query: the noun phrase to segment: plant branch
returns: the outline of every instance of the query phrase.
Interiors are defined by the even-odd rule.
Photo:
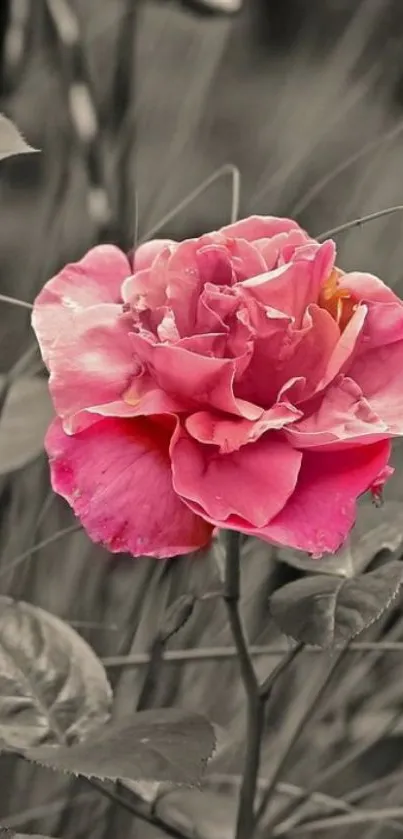
[[[307,723],[313,715],[328,687],[330,682],[333,677],[336,670],[344,658],[345,652],[343,648],[339,653],[326,673],[320,680],[313,698],[308,705],[298,722],[295,728],[291,731],[289,740],[285,744],[283,749],[277,757],[277,763],[270,782],[263,796],[257,812],[257,821],[262,818],[268,806],[273,793],[279,781],[291,753]],[[276,816],[276,823],[284,818],[284,812],[288,816],[290,810],[294,809],[295,803],[287,804],[281,814],[280,818]],[[311,792],[310,788],[307,792],[309,797]]]
[[[259,696],[259,685],[248,650],[248,646],[239,610],[240,588],[240,535],[233,531],[228,531],[226,535],[226,546],[224,592],[223,596],[226,604],[229,622],[239,661],[241,676],[246,695],[247,705],[246,750],[244,770],[241,785],[235,839],[251,839],[255,827],[254,812],[254,805],[257,786],[260,757],[260,749],[264,720],[264,703]]]
[[[224,588],[223,596],[226,604],[229,622],[241,671],[241,676],[246,695],[247,705],[246,750],[244,770],[240,788],[240,794],[235,839],[251,839],[256,826],[255,813],[255,804],[262,737],[264,728],[265,706],[277,679],[298,653],[303,645],[298,645],[288,652],[265,681],[260,686],[254,669],[239,608],[240,594],[240,534],[229,530],[226,535],[226,546]]]
[[[115,220],[118,242],[122,249],[128,251],[133,245],[133,229],[137,229],[137,205],[136,192],[131,173],[135,168],[135,157],[134,152],[136,137],[136,43],[140,0],[125,0],[117,38],[117,59],[113,81],[112,108],[110,114],[111,127],[119,152],[117,158],[116,182],[117,196],[115,211]],[[136,177],[134,172],[134,182]]]
[[[163,654],[165,645],[165,641],[158,635],[153,644],[150,651],[145,678],[139,697],[136,710],[141,711],[150,707],[155,693],[157,679],[163,658]]]
[[[275,836],[280,836],[285,834],[299,824],[305,813],[305,807],[312,793],[320,784],[327,784],[341,773],[354,761],[362,757],[368,750],[373,745],[378,741],[380,737],[392,732],[401,718],[401,709],[399,708],[382,728],[381,732],[378,730],[372,733],[368,739],[353,746],[347,753],[342,756],[327,768],[322,770],[313,779],[311,784],[306,790],[305,795],[301,798],[300,802],[290,802],[277,816],[276,823],[276,827],[272,834]]]
[[[278,678],[285,669],[287,669],[297,655],[304,647],[303,643],[299,643],[284,654],[282,659],[260,686],[259,693],[262,701],[266,702],[271,694],[272,689]]]
[[[374,151],[384,144],[393,141],[403,130],[403,119],[397,125],[387,132],[373,139],[344,159],[333,169],[314,183],[297,203],[291,208],[290,217],[294,218],[301,214],[323,190],[328,184],[334,180],[348,168],[359,161],[372,151]]]
[[[228,163],[222,166],[211,175],[204,180],[200,185],[188,194],[186,198],[179,202],[174,209],[168,212],[140,238],[139,243],[140,244],[150,239],[160,232],[167,224],[177,217],[180,212],[188,207],[214,183],[223,177],[228,176],[231,178],[232,189],[231,196],[231,213],[230,218],[232,223],[236,222],[239,216],[239,212],[241,185],[241,175],[239,169],[234,164]]]
[[[211,647],[190,649],[165,650],[162,655],[163,661],[169,663],[226,660],[239,656],[236,647],[227,647]],[[346,652],[363,652],[377,654],[403,652],[403,642],[381,642],[354,642],[350,644]],[[109,668],[122,667],[135,667],[148,665],[150,658],[150,652],[141,652],[129,655],[121,655],[104,657],[102,661],[105,667]],[[248,651],[251,658],[272,657],[279,658],[288,654],[288,648],[284,645],[278,646],[274,645],[260,646],[250,646]],[[320,654],[324,651],[318,647],[305,647],[303,652],[311,654]],[[202,596],[201,600],[208,599]]]
[[[307,832],[311,833],[354,825],[368,823],[378,823],[385,826],[388,821],[388,827],[392,828],[401,834],[403,833],[403,825],[394,820],[403,818],[403,807],[391,807],[375,810],[365,810],[337,815],[337,816],[310,821],[291,829],[289,834],[296,835],[301,835]]]
[[[23,308],[30,311],[33,309],[33,305],[26,301],[3,294],[0,294],[0,302],[10,305],[18,307]]]
[[[111,789],[110,789],[94,779],[86,778],[91,787],[114,803],[118,805],[135,817],[150,825],[158,828],[172,839],[191,839],[190,835],[176,828],[167,824],[152,813],[148,804],[139,797],[133,795],[130,800]]]
[[[333,236],[369,222],[399,212],[403,212],[403,205],[396,205],[355,219],[328,230],[320,234],[316,237],[317,241],[321,242]]]

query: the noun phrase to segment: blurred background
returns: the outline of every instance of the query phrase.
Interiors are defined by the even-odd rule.
[[[147,235],[194,236],[229,222],[240,180],[240,214],[292,215],[314,235],[359,216],[403,202],[403,0],[224,0],[0,0],[0,110],[15,121],[30,144],[42,152],[5,161],[0,168],[0,291],[30,302],[53,272],[95,243],[109,238],[128,249]],[[403,645],[401,602],[367,635],[398,646],[365,653],[352,651],[339,660],[305,651],[279,686],[269,705],[259,789],[277,782],[277,796],[262,821],[261,836],[387,839],[403,832]],[[183,591],[204,591],[217,585],[217,551],[167,562],[111,556],[89,543],[63,502],[52,497],[44,455],[0,474],[0,592],[33,602],[71,622],[106,661],[116,697],[116,714],[136,709],[145,675],[140,655],[149,650],[165,608]],[[235,659],[216,653],[230,643],[223,607],[215,601],[200,602],[188,624],[168,644],[174,658],[162,667],[152,705],[177,705],[205,711],[226,731],[200,791],[164,790],[156,806],[159,817],[184,839],[231,839],[243,750],[244,700]],[[0,762],[0,821],[21,832],[40,832],[64,839],[157,839],[170,834],[146,825],[110,805],[80,779],[72,781],[2,755]],[[252,644],[268,648],[255,659],[262,679],[274,668],[285,642],[268,618],[267,601],[271,590],[310,568],[308,560],[247,539],[244,547],[242,608]],[[396,471],[381,511],[364,501],[352,540],[342,553],[316,571],[375,568],[381,549],[403,554],[403,459],[396,449]],[[376,272],[388,284],[403,293],[403,215],[398,213],[337,236],[339,266]],[[0,373],[37,373],[41,368],[27,312],[0,304]],[[215,647],[216,654],[198,661],[193,651]],[[26,425],[29,414],[22,401],[20,409]],[[296,811],[302,796],[305,810]]]

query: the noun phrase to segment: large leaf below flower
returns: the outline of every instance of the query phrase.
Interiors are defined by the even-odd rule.
[[[125,779],[129,780],[168,781],[174,783],[191,785],[198,782],[205,766],[215,749],[215,734],[212,724],[203,716],[179,709],[168,708],[138,712],[123,720],[109,723],[91,734],[85,741],[69,747],[46,747],[29,750],[25,755],[30,759],[54,769],[106,780]]]
[[[3,748],[21,750],[49,742],[68,742],[81,738],[94,728],[105,723],[109,716],[111,692],[103,666],[86,642],[67,624],[55,616],[29,604],[15,601],[8,597],[0,597],[0,743]]]
[[[352,579],[344,579],[321,575],[309,577],[287,584],[274,593],[270,600],[270,610],[280,629],[287,635],[305,644],[327,648],[345,644],[376,621],[391,604],[398,594],[403,578],[403,565],[398,561],[391,561],[375,571]]]

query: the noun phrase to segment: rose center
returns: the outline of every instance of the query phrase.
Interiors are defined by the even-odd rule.
[[[335,267],[332,271],[328,279],[322,288],[320,293],[318,302],[320,307],[326,309],[338,325],[342,332],[349,322],[357,307],[357,301],[348,289],[341,288],[339,280],[344,273]]]

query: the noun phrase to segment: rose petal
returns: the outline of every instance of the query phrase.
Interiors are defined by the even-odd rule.
[[[317,557],[325,553],[334,553],[343,544],[356,519],[356,502],[359,496],[368,490],[383,468],[387,465],[390,455],[390,442],[379,442],[372,445],[359,447],[341,452],[317,453],[305,452],[296,489],[287,504],[270,524],[255,534],[268,541],[278,543],[310,553]]]
[[[267,270],[270,271],[278,267],[284,248],[290,249],[290,246],[294,248],[313,241],[302,229],[293,229],[288,232],[279,233],[271,238],[258,240],[254,242],[254,246],[259,250],[265,261]]]
[[[197,301],[197,306],[195,324],[195,334],[224,332],[228,335],[229,329],[228,322],[233,323],[233,317],[239,306],[239,299],[232,293],[232,289],[227,289],[223,290],[210,283],[206,283]]]
[[[369,488],[374,502],[376,506],[382,506],[383,500],[383,493],[385,485],[390,479],[394,475],[395,470],[392,466],[386,465],[380,472],[375,479]]]
[[[369,273],[359,272],[348,272],[342,274],[339,278],[339,286],[352,292],[359,302],[363,302],[396,303],[403,309],[403,304],[392,290],[376,276]]]
[[[318,390],[323,390],[338,374],[348,371],[355,356],[359,354],[360,347],[363,340],[363,333],[368,312],[366,305],[360,305],[354,313],[351,319],[341,334],[334,347],[326,366],[323,377],[318,385]]]
[[[360,353],[379,346],[403,339],[403,303],[396,295],[393,290],[389,288],[378,278],[370,274],[354,272],[340,275],[339,282],[341,288],[346,288],[359,302],[364,303],[367,314],[361,342],[359,348]]]
[[[133,256],[133,272],[150,268],[157,256],[164,250],[172,245],[176,244],[173,240],[167,239],[157,239],[148,241],[138,247]]]
[[[255,527],[262,527],[280,511],[294,490],[297,481],[302,455],[274,434],[263,437],[250,446],[245,446],[239,451],[228,454],[219,454],[218,450],[195,441],[183,430],[177,430],[172,440],[171,450],[173,481],[176,492],[189,504],[195,503],[202,513],[212,523],[223,526],[232,515],[246,520]]]
[[[63,427],[66,433],[73,434],[86,428],[99,421],[100,417],[128,418],[158,415],[160,416],[167,415],[175,418],[181,413],[187,412],[187,406],[176,399],[167,395],[164,391],[155,388],[152,382],[144,376],[133,381],[121,399],[109,403],[94,405],[63,420]]]
[[[286,429],[287,436],[291,443],[298,448],[322,447],[339,450],[352,445],[372,443],[387,438],[390,434],[388,427],[374,412],[364,397],[361,388],[351,379],[340,375],[333,384],[329,386],[325,393],[318,398],[314,399],[312,404],[307,405],[308,416],[299,421],[294,425]]]
[[[36,299],[32,317],[32,324],[39,343],[43,359],[51,374],[50,387],[57,412],[64,416],[98,402],[104,402],[118,398],[129,382],[132,366],[132,353],[128,335],[128,327],[121,315],[122,311],[117,303],[121,298],[121,284],[130,271],[129,263],[125,255],[117,248],[111,245],[103,245],[91,249],[80,262],[69,264],[46,284]]]
[[[298,223],[290,219],[255,215],[221,228],[220,232],[226,236],[237,237],[253,242],[255,240],[267,238],[267,240],[280,233],[287,233],[293,230],[300,230]]]
[[[394,435],[399,435],[403,433],[403,340],[384,346],[374,348],[360,355],[353,363],[349,371],[349,375],[360,387],[371,408],[388,427],[390,432]]]
[[[260,314],[260,322],[255,319],[255,338],[252,358],[243,375],[237,377],[235,393],[243,398],[267,408],[280,399],[280,394],[291,380],[298,380],[298,386],[288,393],[289,400],[294,402],[310,398],[317,388],[321,379],[324,375],[330,359],[340,337],[340,330],[328,312],[312,304],[305,314],[301,328],[295,328],[290,319],[263,309]]]
[[[253,243],[240,239],[229,238],[225,237],[225,246],[230,255],[234,273],[234,282],[241,282],[248,278],[262,274],[267,270],[265,261],[262,255]]]
[[[149,310],[153,312],[159,307],[166,305],[167,300],[166,285],[166,268],[171,256],[172,247],[165,247],[156,255],[154,260],[150,266],[137,271],[126,279],[122,286],[122,297],[125,303],[128,303],[135,310],[141,312]]]
[[[171,345],[153,344],[143,336],[133,334],[131,338],[134,352],[137,359],[145,365],[155,384],[163,391],[187,404],[190,410],[200,407],[215,408],[250,419],[256,419],[262,412],[262,408],[235,397],[233,391],[233,384],[238,365],[238,359],[214,358],[191,351],[181,346]],[[197,336],[192,340],[194,347],[199,339],[198,350],[204,341],[211,342],[211,336]]]
[[[264,412],[259,419],[254,422],[240,418],[228,418],[206,411],[194,413],[185,421],[185,427],[192,437],[202,443],[218,446],[220,453],[225,454],[239,450],[242,446],[256,441],[266,432],[270,430],[278,430],[296,421],[303,416],[302,412],[291,405],[284,402],[275,404],[271,409]]]
[[[305,314],[301,330],[289,329],[289,342],[285,344],[280,353],[277,362],[273,359],[272,363],[273,371],[272,382],[278,394],[289,380],[303,377],[305,381],[304,387],[299,389],[298,402],[310,398],[317,388],[328,366],[333,353],[340,339],[340,331],[338,326],[327,311],[313,304],[308,307]]]
[[[403,340],[403,304],[399,301],[395,303],[372,303],[370,302],[366,304],[367,314],[362,340],[359,347],[359,354],[363,355],[371,349]]]
[[[129,335],[129,325],[124,317],[120,306],[112,304],[96,305],[85,309],[67,308],[60,306],[43,304],[39,300],[34,313],[34,325],[40,344],[43,358],[50,372],[49,388],[58,414],[63,418],[96,404],[110,402],[120,398],[129,385],[134,372],[133,351]]]
[[[291,261],[268,273],[245,281],[241,284],[243,289],[257,300],[263,304],[293,317],[297,328],[300,327],[304,313],[309,304],[316,303],[322,286],[331,272],[334,262],[335,248],[333,243],[329,241],[321,245],[315,244],[303,246],[296,249]]]
[[[113,245],[100,245],[90,250],[79,262],[67,264],[57,275],[48,281],[37,297],[34,306],[34,328],[41,342],[41,328],[49,329],[51,325],[50,321],[56,311],[64,308],[68,311],[81,309],[101,303],[117,303],[121,301],[121,287],[123,282],[131,273],[129,261],[125,254]],[[59,325],[61,316],[59,312]]]
[[[162,558],[185,553],[204,546],[210,539],[212,527],[191,512],[173,491],[169,454],[170,431],[145,420],[114,420],[101,421],[77,435],[68,437],[63,431],[60,421],[56,419],[47,433],[46,446],[50,461],[52,485],[54,490],[65,498],[81,521],[93,541],[100,542],[113,552],[127,552],[135,556],[146,555]]]

